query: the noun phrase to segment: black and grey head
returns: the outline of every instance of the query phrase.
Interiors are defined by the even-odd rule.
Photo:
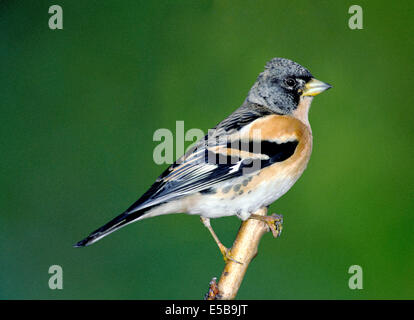
[[[297,63],[287,59],[281,58],[274,58],[266,64],[265,69],[258,77],[256,82],[250,91],[246,100],[251,103],[262,105],[271,109],[272,111],[283,114],[290,114],[296,109],[300,101],[301,97],[308,96],[314,96],[330,88],[331,86],[318,80],[314,79],[310,71]]]

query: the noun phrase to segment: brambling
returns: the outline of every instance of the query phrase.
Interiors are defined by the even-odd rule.
[[[75,247],[82,247],[92,244],[113,232],[133,222],[160,215],[175,213],[184,213],[200,215],[203,223],[210,231],[225,259],[231,258],[230,251],[221,243],[210,224],[210,218],[236,215],[243,221],[250,218],[261,220],[268,224],[275,237],[280,233],[281,216],[262,216],[253,214],[259,209],[268,206],[287,192],[303,173],[311,156],[312,146],[312,133],[308,118],[308,114],[313,97],[332,87],[314,78],[307,69],[289,59],[275,58],[266,64],[265,69],[258,77],[242,105],[214,128],[190,150],[162,173],[148,191],[124,212],[76,244]]]

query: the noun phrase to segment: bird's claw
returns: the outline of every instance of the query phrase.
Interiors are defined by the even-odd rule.
[[[268,216],[264,217],[267,225],[270,230],[275,238],[279,237],[281,234],[283,227],[283,216],[281,215],[275,214],[270,215],[272,216]]]
[[[224,245],[220,247],[220,250],[223,256],[223,258],[226,264],[230,261],[240,264],[244,264],[240,262],[236,260],[235,260],[231,254],[231,249],[226,248]]]

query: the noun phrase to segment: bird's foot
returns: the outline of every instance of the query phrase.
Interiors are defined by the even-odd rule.
[[[281,235],[283,227],[283,215],[273,214],[270,216],[265,216],[265,221],[268,226],[274,237],[275,238],[279,237]]]
[[[262,222],[266,223],[269,229],[272,233],[274,237],[275,238],[279,237],[281,234],[283,228],[282,223],[283,225],[283,215],[273,214],[269,216],[265,216],[253,214],[249,217],[251,218],[262,221]]]
[[[240,264],[244,264],[234,259],[231,253],[231,249],[226,248],[223,244],[219,245],[219,248],[223,256],[223,258],[226,264],[230,261]]]

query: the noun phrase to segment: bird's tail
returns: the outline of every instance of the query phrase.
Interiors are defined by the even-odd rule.
[[[133,222],[143,215],[148,209],[143,210],[139,210],[132,213],[127,211],[119,215],[98,229],[93,232],[88,236],[84,239],[75,244],[74,247],[84,247],[92,244],[115,231],[127,225],[128,224]]]

